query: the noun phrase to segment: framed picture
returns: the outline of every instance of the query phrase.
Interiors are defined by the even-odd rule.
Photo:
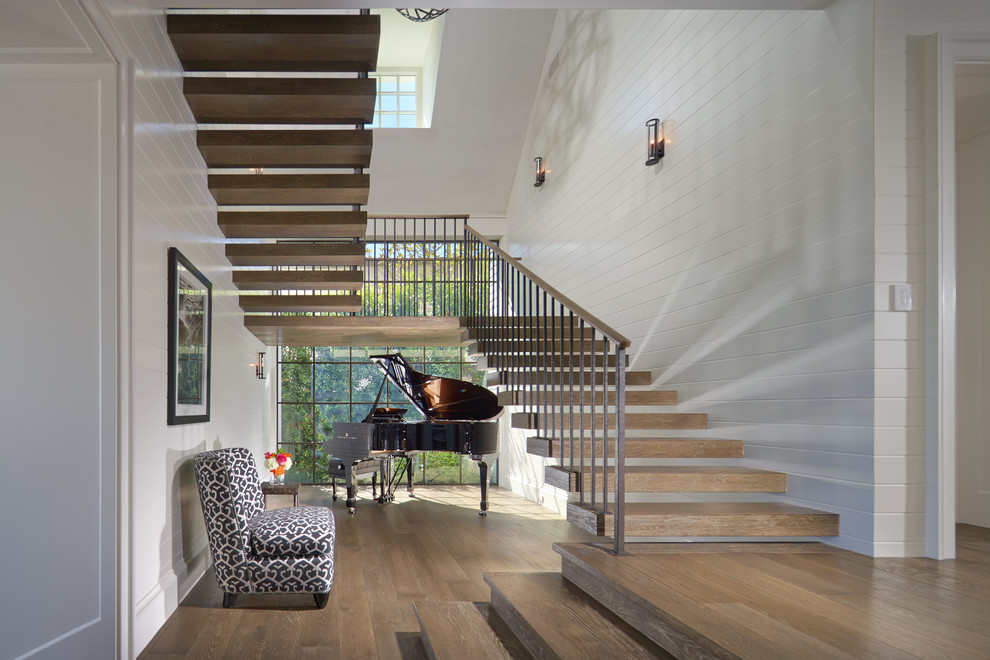
[[[168,252],[168,399],[167,425],[175,425],[210,421],[210,381],[212,314],[212,285],[176,248],[172,247]]]

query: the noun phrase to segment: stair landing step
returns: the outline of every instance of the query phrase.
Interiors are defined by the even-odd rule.
[[[625,532],[627,538],[646,537],[806,537],[833,536],[838,534],[839,515],[780,502],[667,502],[663,503],[625,503]],[[602,536],[611,536],[614,532],[614,519],[612,515],[603,516],[598,512],[576,503],[569,503],[567,507],[567,519],[583,529]]]
[[[429,657],[436,660],[470,658],[508,659],[512,657],[508,649],[497,636],[475,604],[467,602],[414,601],[414,609],[420,623],[422,639]]]
[[[626,413],[625,418],[625,428],[647,430],[702,430],[708,427],[707,413]],[[603,413],[595,413],[594,418],[589,414],[575,414],[572,421],[571,416],[558,414],[553,418],[546,414],[544,421],[548,426],[554,422],[558,427],[562,423],[565,428],[572,427],[577,434],[582,426],[589,433],[592,427],[601,429],[604,421]],[[511,427],[523,429],[539,429],[541,421],[538,413],[512,413],[511,418]],[[615,429],[615,418],[613,414],[608,414],[608,428]]]
[[[553,406],[566,405],[580,405],[589,406],[593,404],[597,406],[603,405],[604,395],[600,388],[593,394],[589,391],[585,391],[582,398],[580,389],[575,388],[574,392],[557,390],[543,393],[536,391],[529,392],[524,390],[506,390],[497,393],[499,405],[549,405]],[[673,390],[625,390],[626,406],[669,406],[677,404],[677,392]],[[615,393],[609,392],[609,403],[614,405]]]
[[[581,591],[573,587],[557,573],[486,573],[484,579],[491,587],[492,606],[530,653],[537,658],[646,658],[669,657],[660,649],[621,622],[614,615],[599,607]]]
[[[743,442],[739,440],[705,438],[675,437],[632,438],[627,436],[625,442],[625,458],[743,458]],[[570,441],[566,439],[559,440],[555,438],[529,437],[527,441],[527,453],[546,458],[566,458],[570,456]],[[585,458],[592,456],[592,444],[590,439],[584,439],[583,444]],[[602,439],[598,437],[595,444],[595,455],[601,456],[602,448]],[[614,439],[610,439],[608,455],[615,456]],[[581,440],[575,439],[574,450],[576,454],[581,451]]]

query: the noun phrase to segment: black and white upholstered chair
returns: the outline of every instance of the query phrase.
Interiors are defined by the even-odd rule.
[[[193,460],[217,581],[224,594],[223,607],[232,607],[240,593],[313,593],[317,607],[322,608],[327,604],[333,576],[333,558],[335,531],[333,514],[328,507],[302,506],[266,511],[255,461],[249,451],[243,448],[228,448],[197,454]]]

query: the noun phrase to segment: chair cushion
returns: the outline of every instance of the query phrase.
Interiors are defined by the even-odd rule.
[[[251,520],[248,526],[251,554],[256,557],[296,557],[332,554],[335,531],[333,514],[329,508],[317,506],[302,506],[278,509],[261,513]]]

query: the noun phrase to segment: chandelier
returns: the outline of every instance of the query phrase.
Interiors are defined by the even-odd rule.
[[[395,10],[408,19],[415,22],[426,22],[434,19],[446,13],[449,9],[416,9],[398,8]]]

